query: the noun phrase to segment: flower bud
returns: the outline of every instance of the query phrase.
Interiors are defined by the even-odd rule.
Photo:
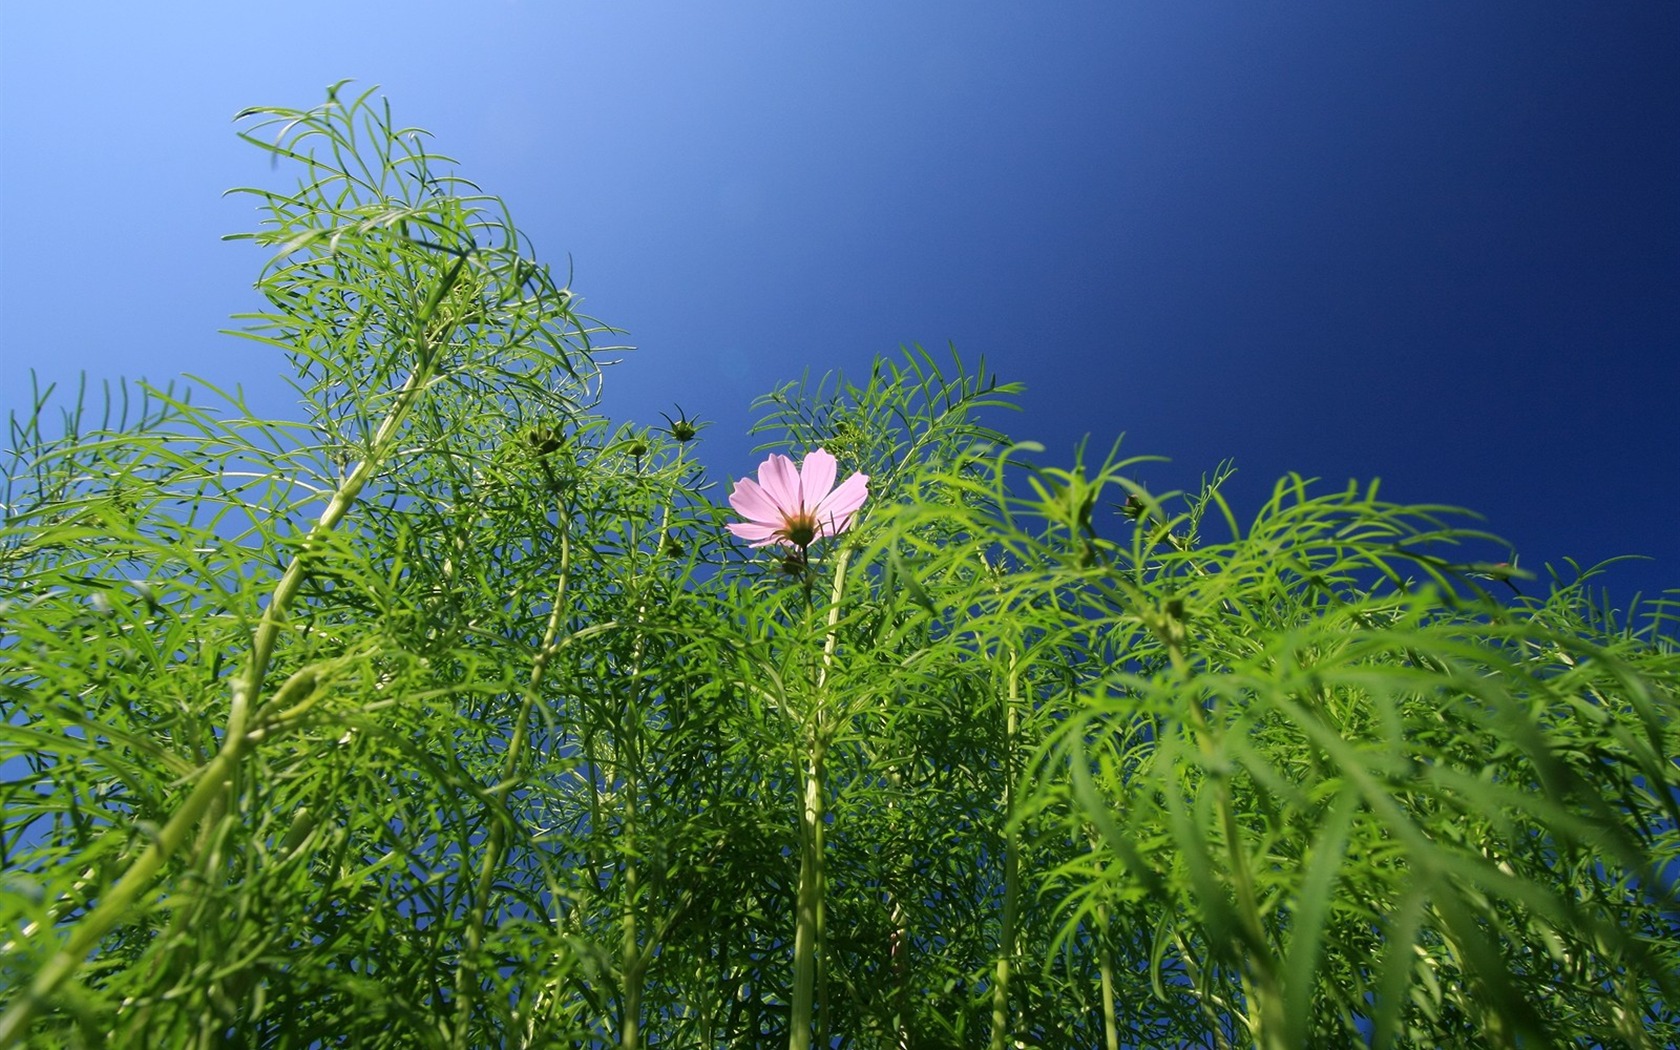
[[[678,416],[674,419],[668,415],[661,413],[668,422],[668,432],[677,443],[686,443],[695,439],[700,428],[706,425],[689,419],[678,404]]]
[[[538,456],[545,456],[559,449],[564,442],[564,434],[555,428],[544,426],[539,426],[533,428],[525,434],[525,440]]]

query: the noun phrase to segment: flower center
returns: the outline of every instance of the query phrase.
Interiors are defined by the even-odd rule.
[[[784,520],[782,533],[790,543],[802,549],[808,547],[816,537],[817,523],[812,515],[788,515]]]

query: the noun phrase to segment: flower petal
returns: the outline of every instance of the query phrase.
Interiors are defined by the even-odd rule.
[[[868,477],[860,473],[854,473],[827,495],[815,509],[814,515],[823,536],[836,535],[849,527],[852,519],[868,498],[867,485]]]
[[[797,513],[800,509],[799,475],[792,462],[788,457],[772,453],[761,466],[758,472],[759,483],[782,517]]]
[[[742,479],[737,481],[729,497],[730,504],[742,517],[749,520],[778,526],[782,520],[782,514],[774,502],[757,483],[749,479]]]
[[[829,494],[834,485],[838,464],[834,456],[820,447],[809,452],[804,460],[801,471],[801,511],[811,513]]]
[[[726,527],[738,538],[748,541],[751,546],[761,547],[783,542],[779,528],[770,525],[748,522],[730,523]]]

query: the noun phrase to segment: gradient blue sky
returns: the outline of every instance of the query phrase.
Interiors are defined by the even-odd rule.
[[[0,410],[23,403],[29,366],[51,379],[192,374],[245,386],[267,412],[290,411],[277,357],[216,332],[248,306],[260,255],[219,235],[253,226],[251,204],[221,191],[267,178],[266,157],[235,139],[230,117],[248,104],[314,106],[340,77],[383,86],[399,121],[428,128],[465,175],[506,200],[542,257],[564,270],[569,252],[586,306],[640,349],[608,375],[607,412],[650,422],[675,402],[712,421],[703,453],[719,480],[750,471],[750,399],[807,369],[865,373],[872,358],[905,342],[958,349],[1029,385],[1025,411],[1002,422],[1064,461],[1081,435],[1173,459],[1143,476],[1155,488],[1190,486],[1226,456],[1238,462],[1231,492],[1243,517],[1286,470],[1326,480],[1381,477],[1391,498],[1472,506],[1533,566],[1641,552],[1655,558],[1608,576],[1618,598],[1680,583],[1680,3],[1407,2],[891,3],[323,2],[145,5],[5,1],[0,26]]]

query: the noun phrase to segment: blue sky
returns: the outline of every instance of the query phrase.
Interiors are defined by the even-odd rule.
[[[704,455],[719,480],[750,471],[750,399],[805,370],[862,372],[904,342],[957,349],[1028,385],[1026,411],[1001,422],[1064,461],[1081,435],[1173,459],[1143,476],[1155,488],[1188,487],[1228,456],[1240,469],[1230,491],[1244,517],[1286,470],[1341,483],[1380,476],[1391,498],[1472,506],[1533,566],[1640,552],[1655,558],[1609,575],[1618,597],[1680,584],[1680,6],[1672,3],[851,3],[436,3],[408,2],[142,5],[5,3],[0,21],[0,408],[23,403],[29,366],[51,379],[191,374],[245,386],[267,412],[290,411],[279,358],[216,332],[251,304],[259,254],[220,235],[252,227],[251,204],[221,191],[267,178],[267,159],[235,138],[231,115],[249,104],[312,106],[341,77],[383,87],[400,121],[428,128],[465,175],[505,200],[542,257],[563,270],[569,253],[588,312],[622,328],[638,350],[608,374],[606,411],[652,423],[675,403],[710,421]]]

